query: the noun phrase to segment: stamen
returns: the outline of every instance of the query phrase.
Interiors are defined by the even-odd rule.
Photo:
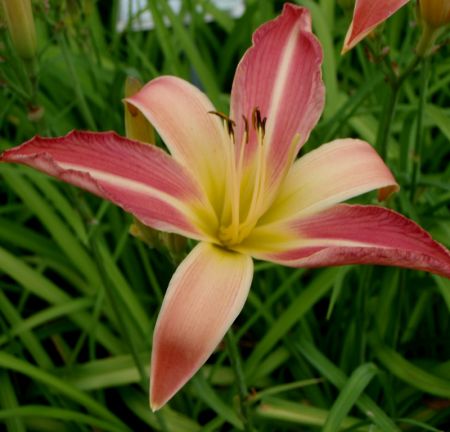
[[[243,115],[242,116],[244,123],[244,138],[242,144],[248,144],[249,134],[249,127],[247,118]]]
[[[223,113],[216,111],[210,111],[207,113],[215,115],[224,120],[227,130],[228,134],[234,138],[234,132],[235,122],[229,117]]]
[[[222,119],[224,123],[224,129],[228,134],[230,142],[226,147],[226,164],[227,168],[224,201],[217,235],[222,243],[228,247],[239,243],[251,232],[260,217],[265,201],[264,195],[266,188],[266,154],[267,150],[264,145],[264,140],[266,128],[266,118],[261,116],[261,111],[257,107],[252,111],[251,120],[251,126],[255,131],[256,144],[255,165],[251,168],[253,175],[245,180],[251,182],[249,191],[244,183],[244,169],[247,145],[249,141],[250,130],[249,119],[243,115],[242,133],[240,142],[235,142],[235,132],[236,123],[222,112],[211,111],[210,113]],[[250,193],[248,206],[243,201],[243,193]]]
[[[252,112],[252,123],[253,129],[258,130],[261,118],[261,114],[258,107],[255,107]]]
[[[252,125],[254,129],[258,132],[258,135],[260,132],[263,139],[265,135],[265,129],[267,117],[262,118],[261,113],[258,107],[255,107],[252,113]]]

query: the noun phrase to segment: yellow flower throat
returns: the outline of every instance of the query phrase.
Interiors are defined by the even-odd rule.
[[[209,112],[220,117],[223,121],[229,143],[225,146],[226,164],[226,176],[221,214],[219,216],[219,225],[217,233],[217,238],[222,245],[228,247],[241,243],[250,233],[256,225],[265,209],[266,160],[264,143],[266,118],[262,118],[259,108],[255,108],[252,113],[251,126],[255,131],[256,141],[255,153],[249,156],[246,152],[249,141],[249,121],[243,116],[244,129],[240,145],[235,142],[235,122],[224,114],[217,112]]]

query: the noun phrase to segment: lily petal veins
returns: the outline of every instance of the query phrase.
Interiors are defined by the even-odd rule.
[[[209,357],[244,305],[253,277],[253,257],[291,266],[321,266],[366,263],[390,265],[419,269],[450,277],[450,253],[418,225],[395,212],[381,207],[339,204],[347,199],[376,189],[382,199],[399,189],[387,166],[368,143],[355,139],[340,139],[324,145],[297,160],[296,156],[320,117],[324,103],[324,88],[321,76],[322,49],[312,30],[308,9],[287,4],[280,16],[256,29],[252,44],[238,65],[232,86],[230,115],[218,113],[205,95],[189,83],[176,77],[164,76],[153,80],[127,101],[141,111],[154,126],[168,148],[170,155],[154,146],[120,137],[114,133],[74,132],[62,138],[35,138],[2,154],[0,160],[25,164],[88,190],[117,204],[150,227],[180,234],[200,241],[177,269],[170,283],[155,328],[152,354],[150,402],[153,409],[159,409],[184,385]]]

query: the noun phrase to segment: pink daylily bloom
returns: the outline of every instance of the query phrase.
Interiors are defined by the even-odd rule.
[[[347,33],[342,51],[344,53],[350,50],[380,24],[387,19],[399,9],[406,4],[410,0],[356,0],[352,21]]]
[[[388,168],[370,145],[358,139],[340,139],[324,145],[297,160],[296,155],[320,117],[324,103],[324,88],[321,76],[322,49],[311,30],[310,13],[304,8],[287,4],[279,17],[261,26],[254,34],[252,47],[246,52],[237,69],[232,88],[230,117],[217,113],[208,98],[194,86],[176,77],[164,76],[153,80],[127,102],[139,109],[155,127],[167,146],[170,155],[153,146],[123,138],[113,133],[75,132],[61,138],[35,138],[2,154],[1,161],[25,164],[88,190],[117,204],[151,227],[183,235],[200,241],[177,269],[170,283],[155,328],[152,354],[150,403],[153,409],[159,409],[184,385],[209,357],[244,305],[253,277],[253,257],[291,266],[320,266],[367,263],[399,266],[425,270],[450,278],[450,253],[416,224],[397,213],[381,207],[339,204],[346,199],[377,189],[382,200],[399,188]]]

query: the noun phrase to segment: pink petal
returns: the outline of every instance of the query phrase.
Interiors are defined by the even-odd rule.
[[[224,163],[225,145],[231,145],[225,139],[224,130],[221,120],[210,112],[216,110],[208,98],[198,89],[184,80],[170,76],[164,76],[152,80],[136,94],[126,101],[138,108],[156,129],[172,155],[176,160],[191,172],[194,177],[198,179],[198,183],[204,187],[212,203],[218,207],[222,202],[216,203],[218,197],[223,196],[223,189],[226,164]]]
[[[297,218],[301,215],[314,213],[351,198],[379,188],[379,198],[384,199],[399,188],[389,169],[370,144],[356,139],[339,139],[327,144],[325,144],[303,156],[295,162],[281,186],[276,199],[267,213],[260,221],[259,225],[277,223],[281,220]]]
[[[253,46],[246,52],[237,69],[233,84],[231,96],[231,116],[237,125],[236,129],[237,143],[241,143],[245,126],[242,117],[245,116],[251,123],[252,111],[258,107],[263,117],[267,117],[266,132],[264,142],[268,167],[267,180],[269,188],[276,189],[291,162],[300,148],[307,140],[312,129],[320,117],[324,103],[324,88],[321,76],[322,51],[319,43],[311,31],[311,17],[307,9],[290,4],[286,4],[281,15],[277,18],[261,26],[253,35]],[[256,146],[256,135],[250,127],[250,141],[247,145],[247,152],[251,155]],[[299,135],[294,143],[295,134]]]
[[[267,250],[253,253],[256,257],[294,267],[316,267],[353,264],[377,264],[403,267],[427,271],[450,278],[450,253],[445,247],[433,240],[429,234],[414,222],[391,210],[376,206],[344,205],[337,206],[315,215],[300,219],[284,226],[287,241],[270,244]]]
[[[366,36],[376,27],[392,15],[400,8],[406,4],[409,0],[356,0],[353,19],[347,33],[342,51],[344,53],[350,50]]]
[[[206,199],[188,172],[161,149],[124,138],[112,132],[100,133],[74,131],[63,137],[57,138],[47,138],[35,137],[18,147],[6,151],[0,156],[0,161],[24,164],[87,190],[111,201],[133,214],[145,224],[157,229],[175,232],[198,239],[207,237],[199,227],[201,222],[197,216],[203,210]]]
[[[253,264],[250,257],[205,243],[199,243],[178,268],[171,281],[162,306],[155,329],[152,353],[150,403],[153,410],[159,409],[185,384],[206,361],[223,337],[241,310],[247,297],[253,274]]]

